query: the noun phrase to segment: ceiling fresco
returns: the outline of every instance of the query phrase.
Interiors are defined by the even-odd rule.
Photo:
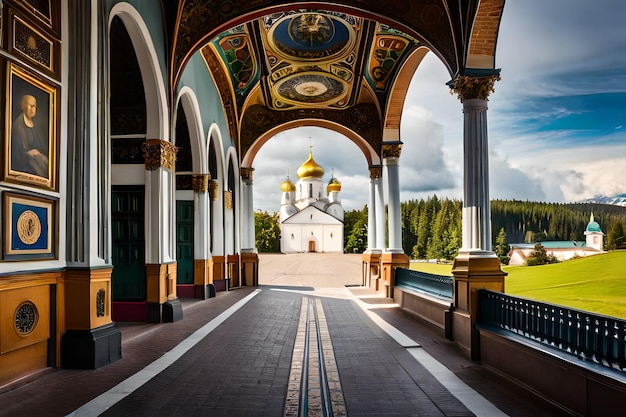
[[[379,153],[384,135],[384,129],[398,133],[403,101],[411,77],[401,72],[408,61],[411,74],[417,68],[426,48],[440,57],[452,76],[464,73],[466,62],[471,55],[471,25],[474,20],[490,23],[478,43],[483,49],[477,52],[483,67],[493,67],[496,37],[503,0],[468,0],[463,2],[440,0],[396,0],[378,1],[348,0],[337,3],[288,2],[263,0],[243,1],[182,0],[178,2],[177,18],[172,31],[172,80],[173,86],[189,55],[199,50],[219,91],[223,107],[228,117],[231,137],[239,144],[240,155],[244,154],[258,137],[288,121],[316,118],[331,120],[358,134]],[[368,118],[365,130],[362,118],[353,115],[366,113]]]

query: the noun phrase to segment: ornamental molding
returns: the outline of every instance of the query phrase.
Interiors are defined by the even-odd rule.
[[[393,144],[383,144],[382,147],[382,154],[383,158],[394,157],[400,158],[402,147],[402,143],[395,143]]]
[[[158,139],[148,139],[142,144],[142,148],[145,162],[145,170],[154,170],[162,167],[174,171],[176,156],[177,151],[178,153],[178,148],[169,142]]]
[[[209,187],[209,182],[211,178],[210,172],[205,174],[192,174],[192,190],[195,192],[207,192]]]

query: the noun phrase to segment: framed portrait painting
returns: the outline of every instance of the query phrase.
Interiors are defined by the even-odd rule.
[[[12,63],[8,63],[6,105],[4,179],[8,181],[31,184],[44,188],[56,190],[57,134],[56,112],[57,102],[57,88],[34,76]]]
[[[55,236],[56,230],[56,215],[54,211],[55,201],[16,193],[4,192],[4,227],[3,260],[56,259],[56,240]]]

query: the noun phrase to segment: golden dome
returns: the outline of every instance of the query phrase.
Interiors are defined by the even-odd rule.
[[[317,178],[321,178],[324,173],[324,169],[314,161],[311,151],[307,160],[298,168],[297,173],[298,177],[302,179],[303,178],[311,178],[309,177]]]
[[[281,183],[280,188],[282,192],[292,192],[296,190],[296,188],[294,184],[290,181],[289,176],[287,176],[285,181]]]
[[[332,177],[329,182],[327,186],[327,193],[330,193],[334,191],[338,192],[341,191],[341,183],[334,177]]]

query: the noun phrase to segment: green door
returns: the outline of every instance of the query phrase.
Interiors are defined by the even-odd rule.
[[[176,201],[176,219],[177,241],[177,284],[194,284],[194,260],[193,229],[194,201]]]
[[[112,301],[141,301],[146,300],[145,244],[144,239],[144,186],[112,186],[112,259],[113,263],[112,282]]]

